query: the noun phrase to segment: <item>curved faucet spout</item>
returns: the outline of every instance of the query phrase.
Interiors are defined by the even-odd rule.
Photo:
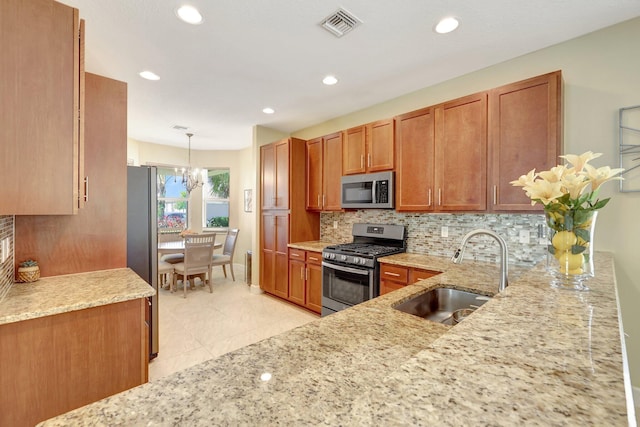
[[[452,261],[457,264],[461,263],[464,255],[464,251],[470,238],[476,235],[486,235],[490,236],[496,240],[500,247],[500,273],[499,292],[504,291],[508,285],[508,253],[506,241],[501,236],[490,230],[484,229],[477,229],[468,233],[464,236],[458,249],[457,249],[452,257]]]

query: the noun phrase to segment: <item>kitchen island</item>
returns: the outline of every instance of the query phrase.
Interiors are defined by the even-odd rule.
[[[493,295],[497,289],[497,271],[493,264],[466,262],[456,265],[442,258],[407,253],[383,258],[385,262],[443,271],[439,275],[193,367],[157,381],[143,385],[44,422],[42,426],[89,425],[398,425],[627,425],[633,415],[633,407],[627,408],[623,357],[612,255],[599,252],[596,257],[596,278],[589,282],[591,292],[562,291],[550,288],[542,265],[525,272],[507,288],[454,328],[397,311],[392,307],[433,287],[452,286]]]
[[[129,268],[115,269],[43,278],[35,282],[14,284],[0,306],[0,391],[0,425],[13,426],[31,426],[40,421],[144,383],[148,376],[148,329],[146,324],[147,298],[156,292]]]

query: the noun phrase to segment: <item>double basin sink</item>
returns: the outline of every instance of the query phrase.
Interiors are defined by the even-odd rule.
[[[487,296],[467,291],[444,287],[433,289],[425,293],[416,296],[394,307],[397,310],[429,320],[450,325],[454,325],[458,323],[491,298]]]

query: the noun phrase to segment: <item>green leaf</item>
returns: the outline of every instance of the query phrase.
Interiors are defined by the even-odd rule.
[[[590,234],[588,229],[581,228],[577,228],[573,230],[573,231],[577,237],[581,238],[582,240],[586,242],[590,242]]]
[[[586,249],[586,247],[585,246],[577,245],[573,245],[571,249],[571,253],[574,254],[579,254],[585,251]]]
[[[591,208],[594,210],[602,209],[610,200],[610,198],[608,198],[606,199],[600,200],[596,202],[594,206]]]
[[[578,227],[578,226],[583,224],[589,220],[593,215],[593,214],[590,210],[586,210],[580,209],[581,210],[576,210],[574,213],[574,227]]]
[[[552,245],[548,245],[547,248],[548,252],[552,254],[553,255],[555,254],[556,250],[554,246]]]
[[[574,221],[572,213],[572,211],[569,211],[565,213],[564,218],[564,228],[567,230],[572,230],[574,226]]]

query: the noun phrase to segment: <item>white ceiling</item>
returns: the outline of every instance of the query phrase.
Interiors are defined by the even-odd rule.
[[[186,0],[204,15],[204,23],[194,26],[176,19],[175,9],[186,2],[179,0],[59,0],[79,9],[81,18],[86,19],[86,71],[128,82],[128,133],[131,138],[161,144],[187,147],[185,132],[172,129],[174,125],[187,126],[193,134],[192,149],[240,149],[251,145],[253,125],[262,125],[289,133],[384,101],[593,31],[640,15],[640,0],[344,0],[337,2],[324,0]],[[342,6],[364,22],[354,30],[340,39],[318,26],[319,22]],[[444,16],[456,16],[460,21],[460,28],[447,35],[436,34],[432,27]],[[162,78],[158,81],[147,81],[137,75],[142,70],[151,70]],[[321,81],[326,74],[335,74],[340,82],[333,86],[324,86]],[[265,106],[272,106],[277,112],[269,116],[261,112]]]

